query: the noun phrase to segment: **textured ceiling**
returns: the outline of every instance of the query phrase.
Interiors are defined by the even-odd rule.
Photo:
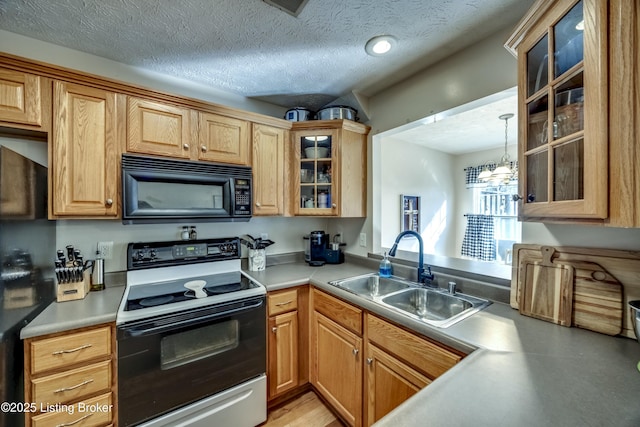
[[[370,96],[460,49],[514,22],[525,13],[533,0],[309,0],[297,18],[259,0],[0,0],[0,29],[173,76],[179,77],[249,97],[253,97],[286,107],[300,106],[316,109],[338,98],[355,94]],[[380,34],[391,34],[398,39],[396,49],[386,57],[371,57],[364,52],[367,39]]]
[[[503,148],[505,141],[505,121],[499,118],[502,114],[511,113],[515,115],[508,120],[507,133],[507,144],[511,146],[517,144],[518,133],[517,124],[517,88],[513,88],[473,102],[416,122],[409,124],[390,132],[393,139],[424,146],[454,155],[469,153],[495,148]]]

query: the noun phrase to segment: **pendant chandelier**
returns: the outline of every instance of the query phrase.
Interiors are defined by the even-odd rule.
[[[508,133],[508,120],[514,117],[514,113],[507,113],[499,116],[500,119],[505,121],[505,138],[504,153],[495,169],[492,172],[489,167],[490,162],[486,162],[482,171],[478,176],[478,180],[485,182],[496,184],[508,184],[512,179],[516,179],[517,175],[517,170],[514,166],[512,170],[511,165],[510,157],[507,151]]]

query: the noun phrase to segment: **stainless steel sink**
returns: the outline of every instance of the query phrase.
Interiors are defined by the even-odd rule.
[[[412,282],[406,282],[400,279],[392,278],[381,278],[374,273],[352,277],[331,282],[329,284],[339,287],[356,294],[371,299],[375,299],[382,296],[410,288]]]
[[[490,301],[462,294],[450,294],[444,290],[425,288],[415,288],[391,294],[381,299],[382,304],[405,313],[413,317],[430,324],[441,327],[447,327],[471,315],[489,305]]]
[[[383,306],[433,326],[445,328],[475,313],[491,304],[489,301],[460,293],[451,294],[442,289],[426,288],[416,283],[395,277],[389,278],[381,278],[374,273],[329,282],[330,284],[375,302]]]

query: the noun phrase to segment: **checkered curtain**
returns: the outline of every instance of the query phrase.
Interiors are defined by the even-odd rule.
[[[484,261],[494,261],[496,258],[496,243],[494,237],[494,218],[490,215],[481,215],[467,214],[467,226],[462,244],[462,255],[478,259]]]

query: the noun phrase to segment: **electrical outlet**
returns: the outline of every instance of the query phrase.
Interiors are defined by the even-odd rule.
[[[362,247],[366,247],[366,233],[360,233],[359,240],[359,245]]]
[[[97,255],[101,258],[106,259],[104,260],[112,259],[113,253],[113,242],[111,241],[109,242],[98,242],[97,247]]]
[[[269,237],[268,233],[261,233],[260,236],[261,239],[263,240],[267,240],[269,239],[268,235]]]

